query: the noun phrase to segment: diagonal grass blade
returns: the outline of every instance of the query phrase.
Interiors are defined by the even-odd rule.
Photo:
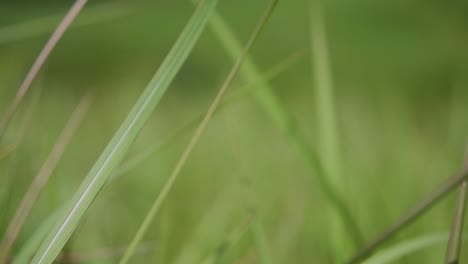
[[[66,209],[61,213],[57,222],[41,246],[33,259],[32,263],[52,263],[73,232],[81,218],[104,185],[113,171],[119,164],[123,157],[127,152],[137,135],[144,125],[154,109],[158,104],[170,84],[190,53],[201,34],[212,11],[213,11],[218,0],[202,0],[174,45],[153,78],[143,92],[128,115],[90,171],[73,197]]]

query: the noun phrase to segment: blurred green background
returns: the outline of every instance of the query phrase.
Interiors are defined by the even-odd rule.
[[[368,241],[419,201],[447,177],[461,168],[468,129],[468,52],[468,4],[464,1],[407,0],[383,1],[359,0],[323,0],[330,61],[334,86],[340,148],[344,174],[346,202]],[[149,246],[133,259],[134,263],[172,263],[179,259],[190,259],[190,263],[199,263],[228,236],[247,223],[250,227],[235,245],[227,249],[227,263],[262,263],[261,247],[255,241],[256,223],[260,223],[267,249],[274,263],[336,263],[336,242],[331,237],[330,204],[313,175],[287,135],[275,126],[251,92],[245,92],[246,81],[238,77],[226,98],[232,98],[213,120],[180,176],[146,238]],[[95,97],[89,113],[75,136],[32,212],[14,248],[13,255],[53,211],[70,198],[156,70],[195,8],[190,0],[156,0],[152,1],[90,1],[53,52],[33,85],[0,146],[4,148],[17,139],[25,113],[36,97],[40,97],[25,135],[17,149],[0,162],[0,234],[5,230],[25,190],[47,156],[73,109],[86,91],[92,91]],[[129,242],[186,144],[194,128],[186,125],[204,113],[233,64],[211,31],[207,29],[134,145],[128,159],[154,149],[146,159],[111,182],[101,193],[63,251],[87,253],[105,247],[119,247]],[[264,73],[286,60],[288,66],[270,80],[275,93],[293,118],[313,149],[321,140],[317,133],[317,117],[310,51],[309,6],[306,0],[283,0],[250,54]],[[3,1],[0,6],[0,112],[5,110],[35,58],[72,1]],[[268,0],[221,0],[217,9],[241,40],[245,43]],[[385,246],[390,246],[409,239],[449,231],[455,198],[452,194]],[[400,258],[397,263],[440,263],[444,259],[445,242]],[[98,258],[81,263],[115,263],[117,258]]]

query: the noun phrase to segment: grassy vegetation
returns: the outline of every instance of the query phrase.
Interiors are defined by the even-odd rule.
[[[359,0],[352,3],[342,0],[322,1],[316,0],[280,1],[251,50],[255,25],[271,1],[162,0],[154,2],[110,3],[89,2],[79,11],[64,35],[60,34],[38,64],[37,58],[71,6],[49,0],[41,4],[5,1],[0,4],[0,114],[3,118],[0,127],[0,234],[0,262],[32,263],[119,263],[342,263],[391,225],[412,209],[422,200],[432,208],[383,243],[364,263],[439,263],[444,261],[451,224],[464,219],[453,220],[457,196],[436,188],[451,175],[461,171],[467,132],[468,94],[466,39],[467,11],[462,2],[443,3],[414,1],[379,2]],[[462,172],[458,179],[445,184],[455,191],[466,173]],[[458,223],[453,229],[454,243],[463,237]],[[461,263],[466,260],[465,241],[461,240]],[[426,197],[437,189],[440,196]],[[83,97],[91,91],[94,100]]]

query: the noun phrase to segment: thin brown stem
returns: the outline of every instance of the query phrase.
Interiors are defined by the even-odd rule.
[[[402,229],[410,224],[434,205],[449,193],[457,187],[457,186],[468,178],[468,168],[464,168],[460,173],[451,177],[438,187],[425,199],[416,206],[383,232],[374,240],[360,250],[348,263],[358,263],[372,254],[376,249]]]
[[[9,107],[4,115],[0,120],[0,139],[1,139],[10,121],[14,115],[20,103],[25,95],[29,89],[32,83],[35,78],[52,51],[65,32],[80,12],[85,4],[86,4],[87,0],[77,0],[63,19],[59,24],[37,57],[22,83]]]
[[[463,227],[466,204],[468,181],[466,180],[461,183],[458,191],[458,195],[457,200],[455,206],[454,214],[449,238],[447,246],[446,257],[446,264],[455,264],[459,263],[460,253],[461,248]],[[464,165],[465,169],[468,168],[468,144],[465,148],[465,158]]]
[[[71,140],[89,108],[92,100],[90,94],[86,94],[82,99],[72,114],[44,163],[35,177],[33,181],[24,195],[7,229],[0,246],[0,264],[5,259],[18,236],[29,214],[41,192],[47,183],[52,173],[63,155],[66,148]]]

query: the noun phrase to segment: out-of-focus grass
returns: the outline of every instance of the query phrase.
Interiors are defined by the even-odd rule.
[[[467,66],[468,56],[463,51],[468,42],[465,32],[467,12],[462,2],[395,1],[387,3],[364,0],[353,1],[334,0],[324,1],[331,64],[333,68],[337,114],[340,118],[341,153],[346,176],[354,180],[345,197],[368,241],[461,165],[468,127],[465,117],[468,113]],[[0,232],[3,233],[25,189],[46,155],[78,97],[91,87],[97,94],[95,105],[56,171],[51,183],[38,200],[12,254],[17,254],[44,219],[62,206],[59,201],[68,200],[133,103],[183,26],[194,6],[188,1],[164,1],[131,3],[133,15],[70,30],[38,78],[43,92],[33,120],[19,148],[0,163],[0,175],[11,171],[14,178],[0,178],[1,204]],[[205,138],[201,141],[163,208],[163,220],[151,227],[146,237],[157,242],[154,251],[134,257],[138,264],[154,260],[175,261],[184,249],[193,250],[217,248],[220,243],[207,229],[221,226],[228,219],[220,233],[227,235],[242,224],[246,217],[242,201],[232,200],[237,213],[230,217],[210,209],[229,203],[216,200],[230,190],[237,195],[237,191],[226,186],[238,180],[239,163],[234,162],[232,146],[226,143],[229,126],[235,121],[236,146],[246,174],[241,178],[253,187],[261,210],[265,234],[275,263],[331,263],[335,252],[328,246],[330,222],[328,202],[285,136],[270,122],[252,96],[243,96],[233,102],[214,118]],[[66,250],[84,252],[92,249],[127,244],[153,197],[153,191],[163,184],[155,175],[167,175],[188,138],[182,135],[177,141],[120,177],[101,193]],[[205,33],[165,97],[136,142],[133,154],[152,145],[161,145],[205,110],[217,86],[232,63],[211,33]],[[252,56],[262,72],[297,50],[303,50],[309,43],[308,1],[282,1]],[[310,72],[306,60],[271,81],[271,85],[312,146],[318,146],[321,139],[316,128],[315,96],[310,86]],[[37,36],[0,45],[0,111],[4,110],[47,35]],[[387,246],[442,230],[449,230],[454,200],[452,195],[390,242]],[[232,27],[241,41],[245,39],[254,21],[267,1],[223,1],[217,10]],[[58,13],[67,7],[55,2],[20,4],[1,2],[0,28]],[[258,263],[258,256],[250,229],[221,258],[224,263]],[[412,252],[394,263],[439,263],[443,261],[445,246]],[[0,146],[0,150],[14,141],[27,105],[21,108]],[[288,249],[277,238],[293,237]],[[230,96],[235,96],[235,88],[245,83],[239,79]],[[98,5],[90,2],[89,11]]]

